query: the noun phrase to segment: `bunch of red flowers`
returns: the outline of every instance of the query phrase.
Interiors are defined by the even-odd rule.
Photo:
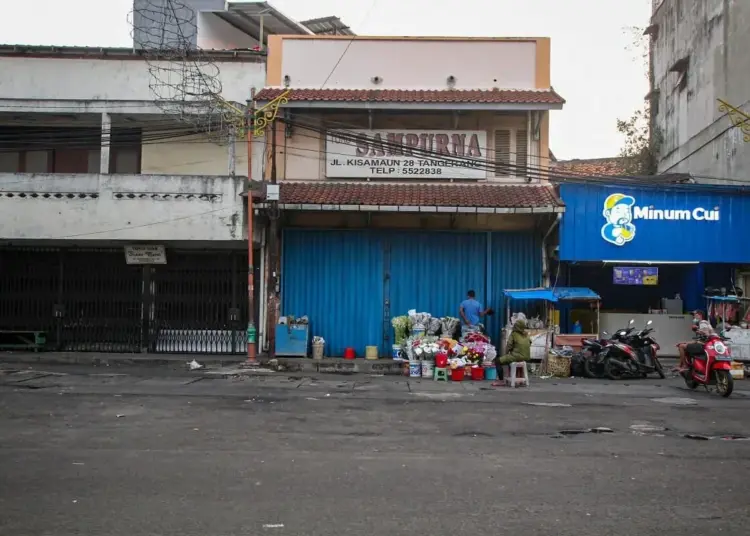
[[[470,332],[464,337],[463,341],[466,343],[489,343],[490,339],[485,335],[479,332]]]

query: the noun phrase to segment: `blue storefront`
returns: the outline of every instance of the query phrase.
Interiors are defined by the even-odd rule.
[[[750,264],[750,252],[745,235],[750,228],[750,190],[697,185],[646,186],[583,184],[566,184],[560,186],[560,194],[567,208],[560,227],[559,272],[560,281],[572,286],[585,285],[602,295],[602,309],[646,313],[645,309],[661,309],[661,298],[681,298],[684,312],[705,307],[704,292],[707,287],[731,289],[737,285],[737,274],[742,265]]]
[[[413,309],[428,312],[435,316],[457,316],[459,304],[468,289],[474,289],[479,299],[501,311],[503,289],[540,286],[542,275],[541,237],[538,231],[510,232],[442,231],[285,229],[282,238],[281,310],[283,315],[308,315],[311,321],[313,334],[325,337],[327,356],[342,356],[346,347],[353,347],[361,358],[367,345],[379,346],[380,356],[391,354],[392,334],[391,319]],[[487,321],[488,332],[495,340],[500,334],[503,317],[499,314]]]

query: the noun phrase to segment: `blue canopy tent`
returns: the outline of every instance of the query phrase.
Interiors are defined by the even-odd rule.
[[[546,321],[549,329],[550,308],[554,308],[554,304],[569,302],[596,302],[596,327],[595,332],[597,339],[600,328],[600,303],[601,297],[591,289],[583,287],[554,287],[552,288],[508,289],[503,291],[506,301],[506,315],[509,320],[511,313],[511,300],[540,300],[548,303]],[[570,335],[556,334],[555,339],[561,345],[568,345],[579,348],[582,335]]]

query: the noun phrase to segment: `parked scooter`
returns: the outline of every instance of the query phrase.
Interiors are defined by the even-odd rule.
[[[708,386],[715,385],[719,394],[724,397],[729,397],[733,390],[734,381],[731,372],[731,349],[723,342],[728,340],[714,333],[709,335],[697,333],[695,337],[697,342],[688,344],[685,349],[688,360],[688,369],[681,373],[688,388],[694,389],[701,385],[708,390]],[[698,331],[695,325],[692,330]]]
[[[633,327],[628,327],[615,332],[611,339],[608,332],[603,331],[601,339],[582,339],[583,352],[586,357],[584,364],[585,373],[588,378],[606,378],[605,365],[611,347],[618,342],[624,342],[634,329]]]
[[[611,343],[608,332],[604,331],[601,339],[582,339],[582,350],[584,375],[589,378],[605,378],[604,363],[608,354],[608,347]]]
[[[652,336],[653,328],[648,327],[653,323],[650,319],[643,329],[635,333],[633,328],[634,320],[630,320],[628,329],[618,331],[613,338],[612,344],[608,349],[607,356],[604,363],[605,375],[612,380],[618,380],[627,377],[646,377],[650,373],[656,372],[662,380],[666,378],[663,368],[657,356],[659,346]]]

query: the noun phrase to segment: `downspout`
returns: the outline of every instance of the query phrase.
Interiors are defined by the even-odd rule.
[[[562,213],[557,213],[555,219],[544,236],[542,242],[542,287],[549,287],[551,282],[550,279],[548,258],[547,255],[547,240],[550,235],[560,223],[562,217]]]

